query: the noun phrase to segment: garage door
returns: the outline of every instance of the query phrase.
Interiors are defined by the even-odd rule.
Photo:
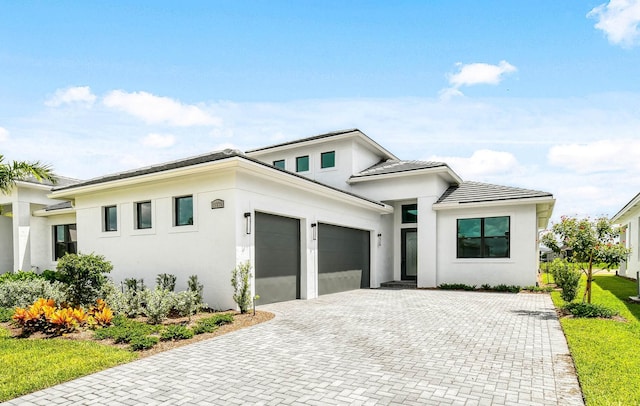
[[[318,224],[318,261],[319,265],[318,282],[318,291],[320,295],[362,288],[370,288],[370,236],[368,231],[325,224]]]
[[[300,229],[299,220],[285,217],[256,212],[255,223],[255,280],[256,294],[260,296],[258,303],[263,304],[298,299],[300,295]]]

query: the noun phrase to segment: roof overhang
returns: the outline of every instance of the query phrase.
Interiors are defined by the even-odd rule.
[[[58,215],[75,214],[76,212],[75,208],[73,207],[71,208],[59,209],[53,210],[49,210],[43,209],[32,212],[35,217],[49,217]]]
[[[618,224],[626,222],[633,213],[638,209],[640,209],[640,193],[639,193],[617,213],[612,217],[611,222]]]
[[[94,184],[74,186],[59,190],[55,190],[47,196],[52,199],[73,200],[78,196],[107,191],[117,188],[136,186],[142,184],[207,173],[212,171],[241,170],[254,176],[258,176],[268,181],[274,182],[303,189],[308,193],[312,193],[322,196],[326,196],[368,209],[376,210],[383,214],[393,213],[393,208],[383,203],[374,201],[328,186],[271,166],[255,160],[240,156],[230,156],[230,157],[204,163],[119,179],[112,180]]]
[[[403,178],[409,176],[431,175],[436,174],[442,177],[451,184],[459,184],[463,181],[457,174],[446,165],[436,167],[412,170],[383,174],[377,174],[351,177],[346,183],[352,184],[377,180]]]

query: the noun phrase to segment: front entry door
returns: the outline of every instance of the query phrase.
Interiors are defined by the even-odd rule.
[[[402,229],[401,232],[401,276],[401,280],[417,280],[417,259],[418,255],[417,234],[417,229],[413,228],[411,229]]]

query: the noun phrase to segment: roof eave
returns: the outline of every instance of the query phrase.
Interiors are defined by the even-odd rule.
[[[446,164],[436,167],[402,171],[383,174],[376,174],[357,176],[352,176],[346,183],[351,184],[384,179],[390,179],[408,176],[431,174],[446,174],[445,178],[448,182],[458,184],[462,183],[462,179],[447,165]]]
[[[41,209],[41,210],[34,211],[33,214],[36,217],[48,217],[57,215],[74,214],[76,213],[76,209],[72,207],[73,208],[69,208],[52,210]]]
[[[640,193],[639,193],[617,213],[611,218],[612,222],[617,224],[626,220],[627,220],[627,215],[629,215],[633,209],[640,207]]]
[[[432,206],[433,210],[446,210],[466,208],[483,207],[508,206],[510,205],[539,204],[551,203],[555,204],[555,199],[551,196],[524,198],[505,199],[471,202],[438,203],[434,203]]]

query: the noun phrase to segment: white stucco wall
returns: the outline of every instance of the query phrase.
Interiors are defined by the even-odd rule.
[[[12,219],[9,217],[0,215],[0,274],[12,271],[13,269],[13,230]]]
[[[635,210],[629,214],[629,219],[623,224],[627,226],[625,231],[621,236],[621,243],[631,250],[626,262],[621,264],[619,273],[624,276],[635,278],[637,277],[637,272],[640,271],[640,210]]]
[[[437,224],[438,233],[437,238],[438,247],[437,266],[437,284],[450,283],[462,283],[479,286],[483,284],[489,284],[493,286],[500,284],[527,286],[536,284],[537,278],[537,259],[538,253],[537,240],[536,209],[535,205],[515,205],[496,207],[479,207],[463,209],[439,210]],[[460,259],[456,258],[457,238],[457,219],[464,218],[495,217],[496,216],[510,216],[510,258],[496,258]]]
[[[54,250],[53,225],[76,224],[76,214],[63,214],[61,215],[52,215],[45,217],[32,217],[31,222],[31,232],[32,236],[31,255],[32,267],[39,272],[49,269],[54,270],[58,262],[54,260]]]

